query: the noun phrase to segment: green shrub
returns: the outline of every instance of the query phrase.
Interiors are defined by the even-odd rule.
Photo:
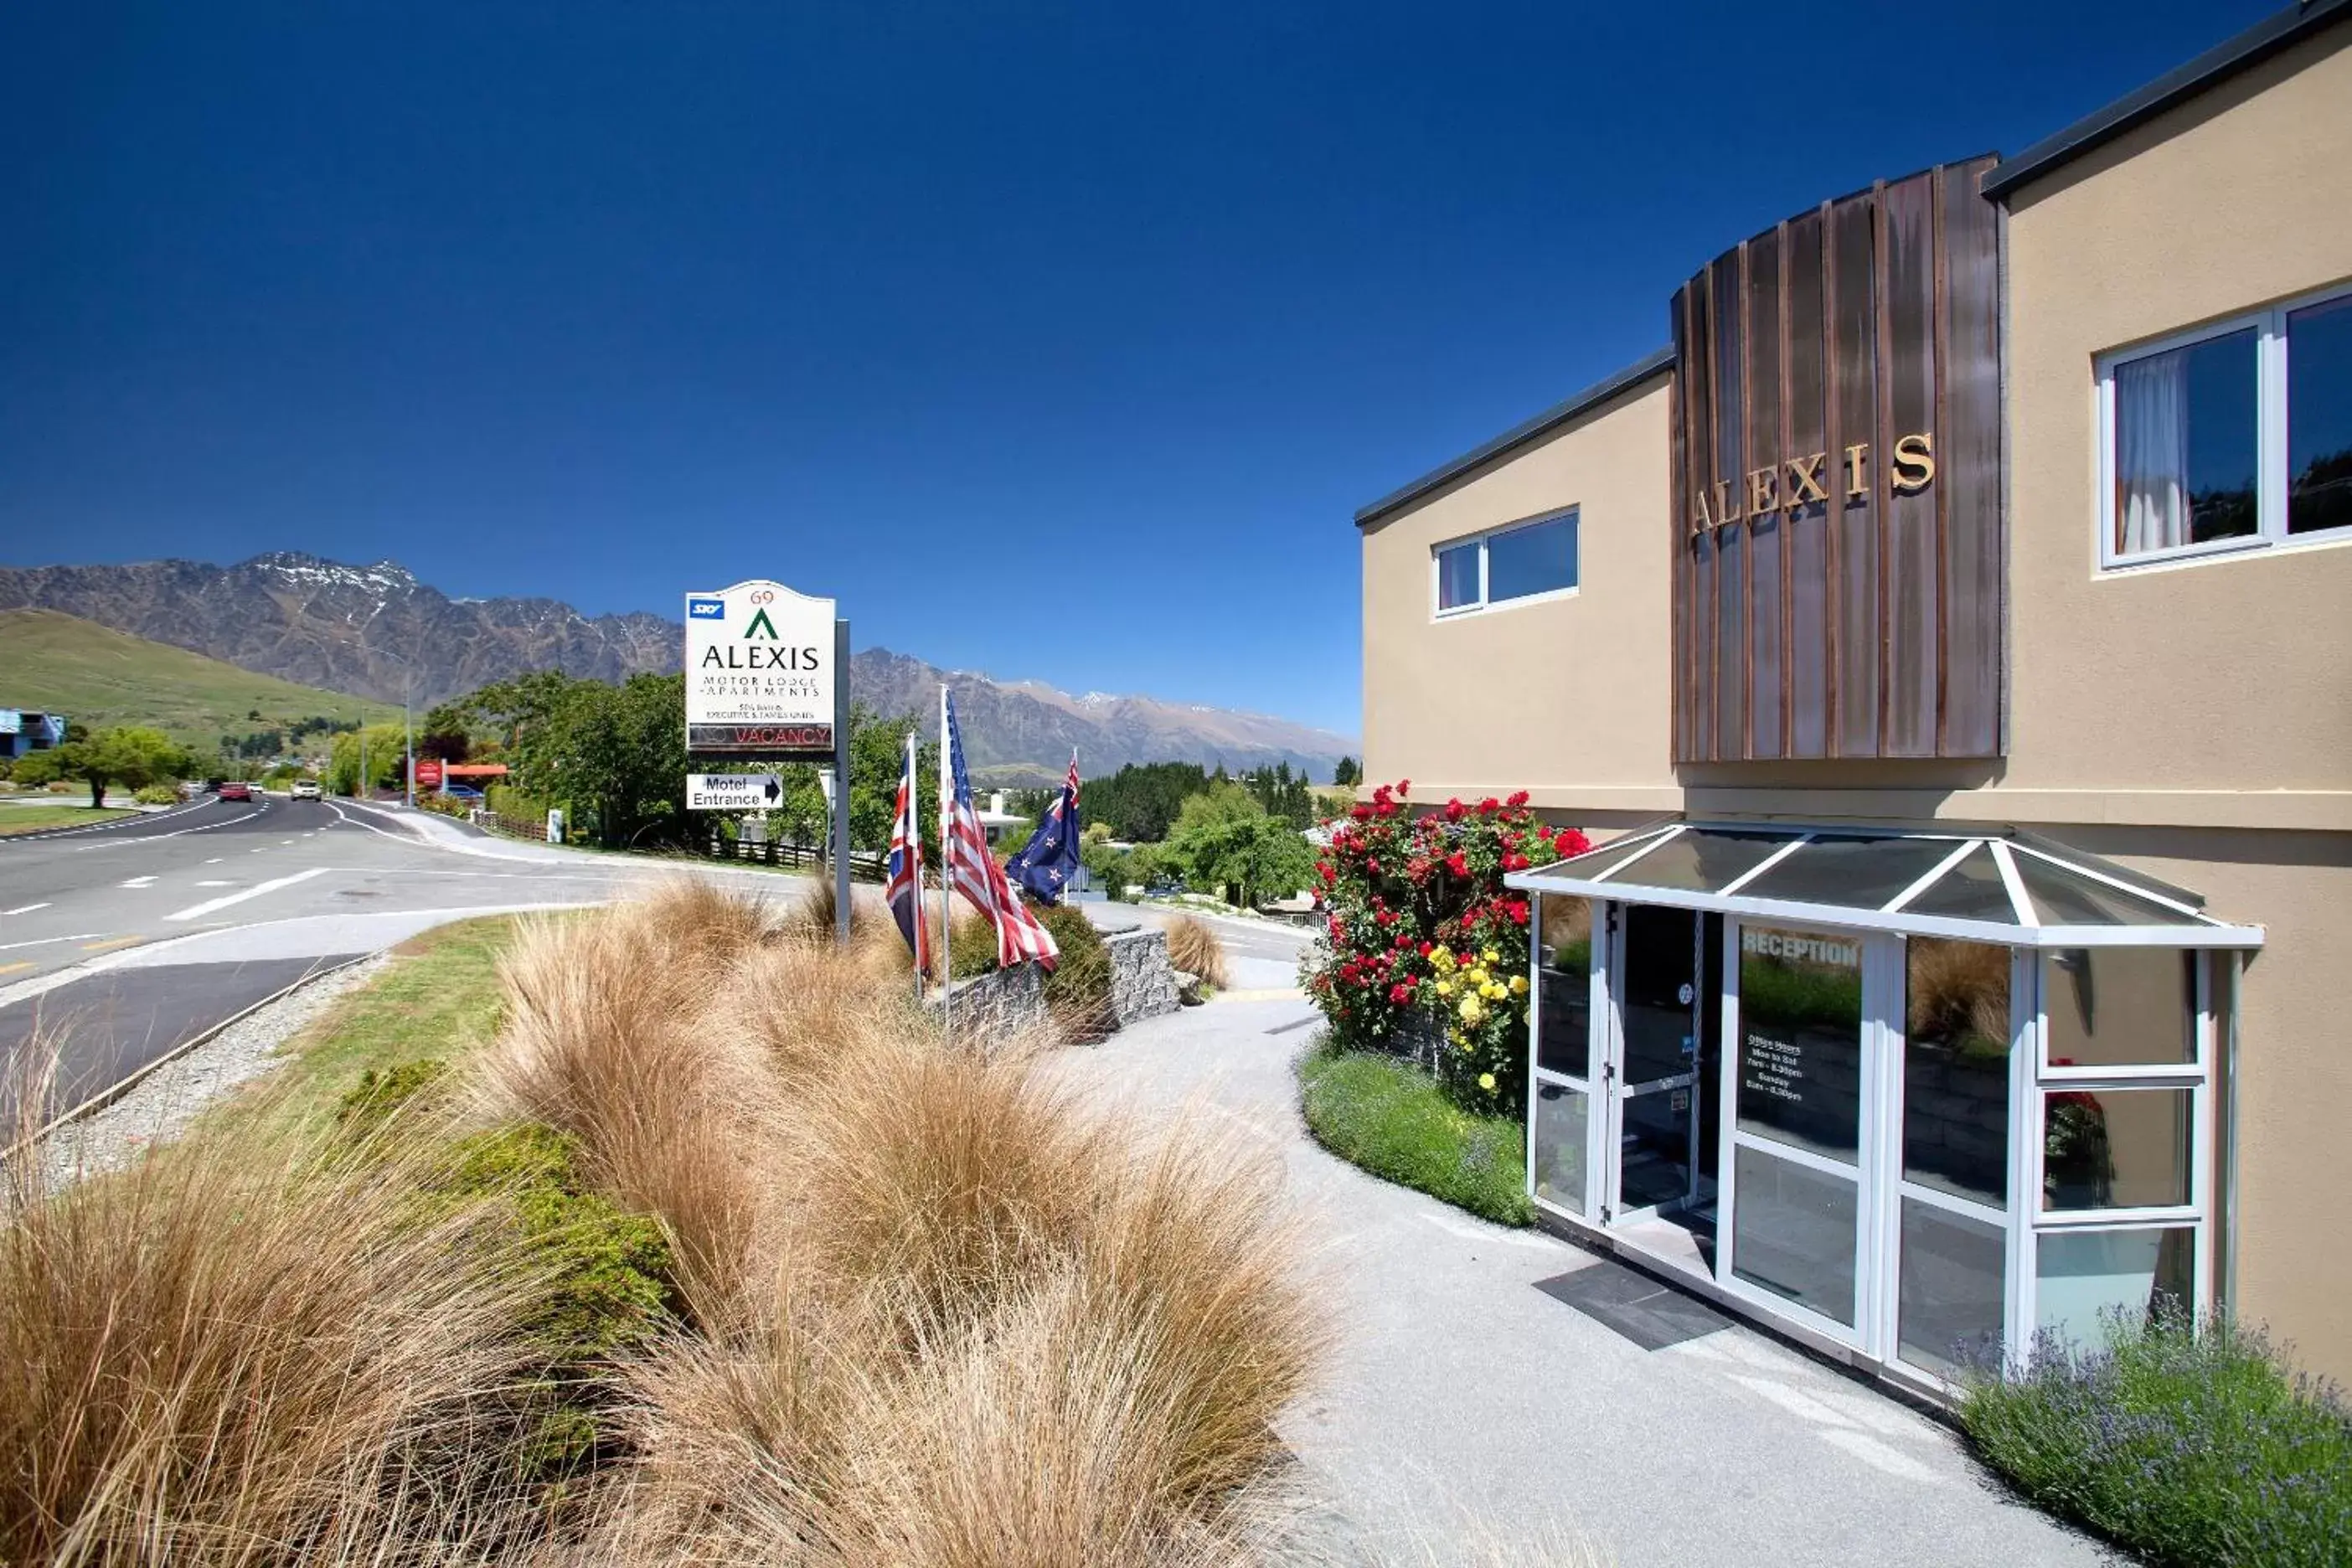
[[[1963,1387],[1962,1425],[1986,1459],[2039,1505],[2097,1530],[2160,1563],[2233,1568],[2311,1568],[2345,1563],[2352,1531],[2352,1417],[2335,1387],[2292,1372],[2259,1331],[2216,1320],[2198,1332],[2183,1311],[2168,1308],[2140,1324],[2112,1321],[2105,1346],[2089,1351],[2042,1337],[2026,1368],[1974,1374]]]
[[[1480,1114],[1461,1109],[1433,1077],[1399,1058],[1332,1047],[1327,1043],[1307,1055],[1300,1064],[1303,1114],[1311,1133],[1326,1150],[1384,1179],[1414,1188],[1501,1225],[1528,1226],[1534,1220],[1533,1205],[1526,1191],[1524,1128],[1517,1119]]]
[[[136,802],[144,805],[174,805],[179,798],[177,791],[169,785],[160,784],[149,784],[136,791],[133,797]]]
[[[435,1215],[493,1193],[507,1195],[539,1287],[513,1326],[541,1363],[542,1374],[520,1392],[517,1416],[529,1429],[520,1440],[527,1468],[542,1479],[575,1473],[608,1447],[600,1418],[613,1404],[615,1391],[605,1369],[614,1358],[647,1344],[678,1321],[671,1255],[657,1222],[622,1211],[588,1189],[572,1138],[541,1123],[517,1123],[458,1136],[431,1161],[419,1212]],[[336,1110],[337,1124],[354,1138],[383,1137],[396,1110],[428,1108],[442,1094],[446,1065],[427,1059],[364,1073]],[[437,1137],[444,1123],[424,1121]]]
[[[1059,950],[1056,966],[1045,980],[1042,993],[1049,1008],[1070,1038],[1083,1040],[1098,1039],[1117,1027],[1112,1001],[1113,969],[1109,952],[1097,931],[1080,909],[1065,904],[1035,910]]]

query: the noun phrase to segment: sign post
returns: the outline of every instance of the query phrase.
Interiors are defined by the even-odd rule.
[[[690,758],[702,761],[830,763],[835,770],[837,803],[831,827],[836,941],[846,945],[849,925],[847,782],[848,775],[849,622],[835,616],[835,601],[805,595],[772,580],[750,580],[719,591],[687,595],[685,621],[687,750]],[[718,784],[719,791],[756,789],[765,797],[767,780],[743,774],[752,782],[740,785]],[[728,775],[691,774],[689,784],[708,787]],[[690,786],[689,809],[732,809],[716,804],[698,805]]]

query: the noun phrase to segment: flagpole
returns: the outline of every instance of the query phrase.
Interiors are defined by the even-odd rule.
[[[922,885],[922,861],[919,836],[919,811],[917,775],[918,752],[914,730],[908,731],[905,763],[906,827],[909,841],[906,847],[913,885],[915,930],[928,942],[927,911]],[[912,965],[915,999],[920,1005],[926,979],[920,963]]]
[[[942,984],[941,1016],[943,1035],[951,1036],[950,1005],[952,976],[951,934],[952,901],[952,854],[950,835],[950,760],[948,730],[948,688],[944,680],[940,686],[940,739],[939,757],[940,839],[941,856],[942,905],[940,963]]]

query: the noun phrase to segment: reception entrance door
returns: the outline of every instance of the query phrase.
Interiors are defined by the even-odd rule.
[[[1691,910],[1649,905],[1614,906],[1610,1042],[1604,1070],[1608,1097],[1610,1164],[1602,1222],[1621,1223],[1683,1210],[1712,1195],[1713,1151],[1702,1137],[1702,1100],[1710,1091],[1701,1058],[1707,986],[1702,937],[1708,920]]]

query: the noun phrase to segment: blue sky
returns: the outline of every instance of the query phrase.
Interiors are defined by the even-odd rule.
[[[2273,4],[1986,3],[1962,7],[1353,4],[1128,6],[696,4],[15,5],[0,23],[0,562],[236,558],[275,547],[404,563],[451,595],[551,594],[591,610],[678,610],[682,592],[764,574],[843,598],[859,640],[1003,676],[1253,708],[1353,730],[1360,669],[1354,508],[1663,342],[1669,291],[1711,253],[1820,198],[1980,150],[2017,150],[2260,18]]]

